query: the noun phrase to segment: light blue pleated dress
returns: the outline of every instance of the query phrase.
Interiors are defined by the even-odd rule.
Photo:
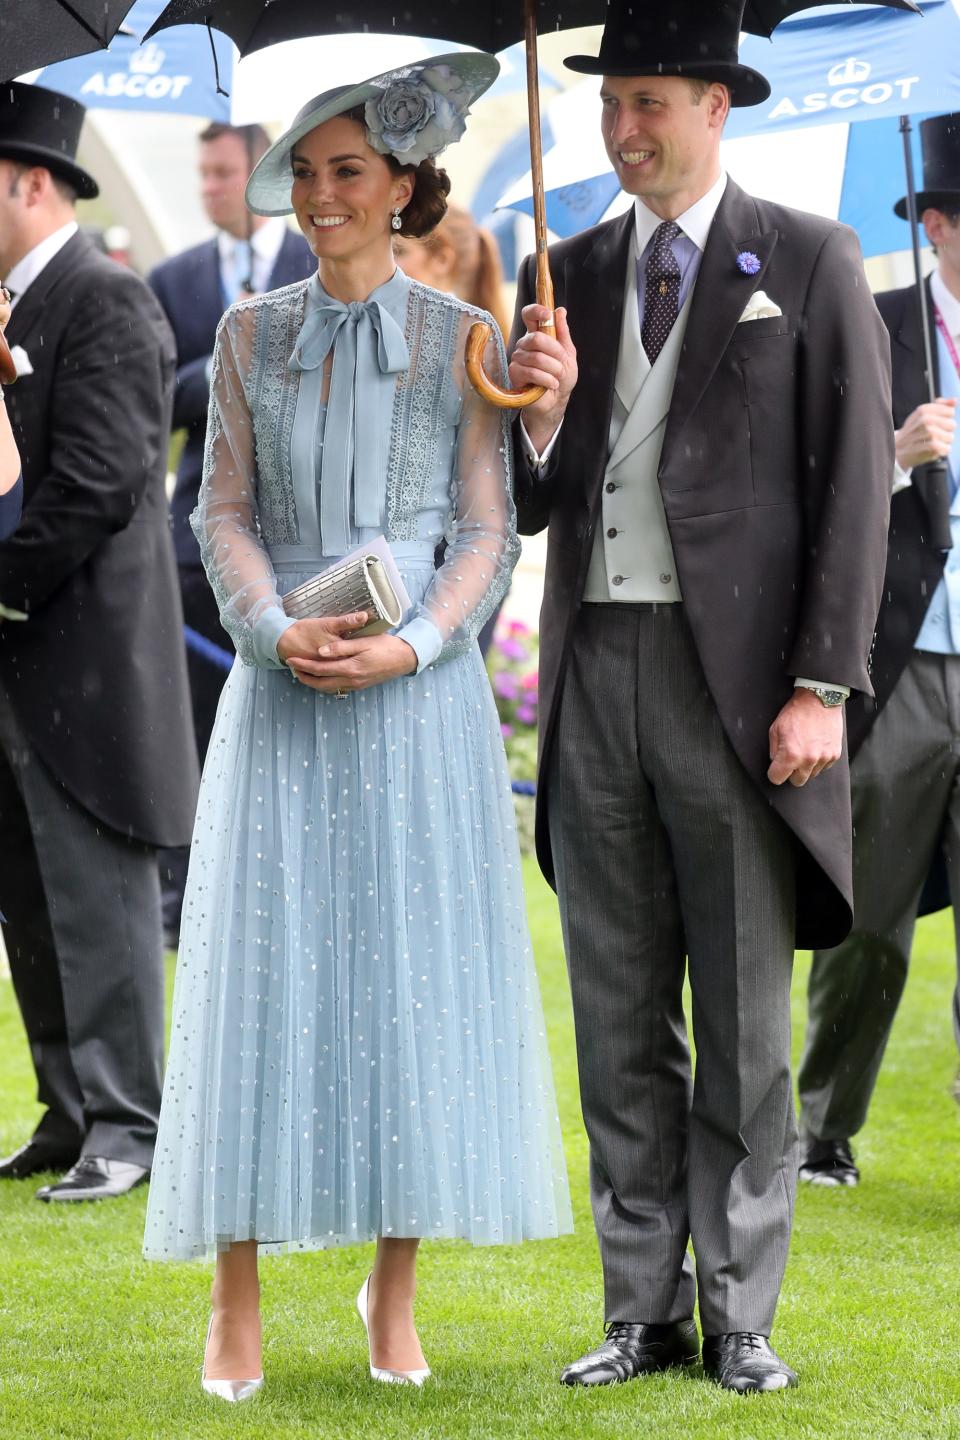
[[[238,657],[225,687],[203,777],[183,914],[171,1044],[147,1216],[145,1254],[156,1259],[190,1258],[251,1238],[269,1250],[323,1248],[382,1236],[460,1237],[482,1245],[558,1235],[572,1225],[540,1000],[527,928],[510,789],[498,720],[475,636],[505,591],[518,551],[511,499],[508,420],[476,397],[464,375],[463,340],[480,313],[397,272],[362,305],[331,301],[316,279],[233,306],[222,323],[214,359],[206,470],[193,527]],[[363,541],[386,535],[414,604],[399,630],[418,655],[417,673],[339,699],[304,688],[277,659],[276,642],[288,623],[278,597]],[[491,344],[487,370],[503,371],[502,348]],[[433,554],[443,537],[449,547],[438,571]]]

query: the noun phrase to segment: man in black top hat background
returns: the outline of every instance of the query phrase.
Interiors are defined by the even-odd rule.
[[[696,1361],[699,1348],[693,1308],[699,1303],[706,1374],[731,1390],[778,1390],[797,1379],[768,1344],[788,1249],[798,1157],[790,1078],[790,985],[794,945],[837,943],[851,925],[851,821],[842,703],[848,691],[870,692],[868,656],[880,598],[893,458],[887,339],[864,276],[856,237],[846,227],[747,196],[720,168],[719,141],[729,105],[762,102],[770,87],[736,58],[743,0],[675,0],[667,7],[624,2],[611,8],[598,57],[572,57],[570,67],[602,76],[602,135],[633,211],[552,248],[558,338],[543,335],[529,259],[521,272],[510,378],[550,387],[515,427],[520,529],[550,528],[541,630],[541,751],[537,838],[540,863],[557,887],[573,996],[583,1112],[590,1143],[592,1200],[604,1272],[606,1340],[563,1372],[568,1385],[605,1384]],[[691,983],[697,1062],[693,1081],[681,998],[685,969]]]
[[[225,650],[232,650],[188,520],[197,503],[203,466],[209,398],[209,373],[216,330],[225,308],[249,293],[274,289],[310,277],[317,262],[302,235],[293,232],[282,218],[254,217],[245,205],[244,190],[252,168],[269,146],[269,137],[260,125],[236,127],[212,122],[198,137],[198,167],[202,204],[217,236],[162,262],[147,276],[173,331],[178,354],[172,425],[186,431],[170,512],[181,597],[186,624]],[[205,757],[226,672],[201,655],[188,651],[188,668],[196,745],[201,765]],[[167,943],[176,946],[189,851],[185,849],[161,856],[164,921]]]
[[[7,337],[19,358],[19,378],[5,396],[23,465],[24,501],[21,526],[0,548],[0,879],[6,948],[34,1065],[43,1113],[30,1140],[0,1163],[0,1179],[20,1179],[54,1169],[68,1173],[37,1193],[46,1202],[114,1197],[145,1181],[151,1164],[161,1095],[164,1011],[161,920],[156,848],[189,840],[198,781],[164,483],[175,355],[170,332],[156,299],[135,273],[103,257],[77,229],[76,199],[96,196],[96,182],[75,160],[84,107],[49,90],[15,83],[0,87],[0,275],[14,297]]]
[[[883,595],[873,662],[874,699],[858,698],[848,709],[854,824],[854,930],[839,947],[815,951],[809,985],[809,1020],[799,1078],[803,1140],[800,1177],[816,1184],[851,1186],[860,1180],[849,1141],[863,1126],[907,973],[916,915],[930,868],[941,846],[955,918],[960,917],[960,520],[960,435],[955,418],[960,392],[960,113],[921,122],[924,186],[916,201],[926,235],[936,252],[937,267],[926,282],[928,308],[935,323],[933,351],[935,402],[928,399],[918,295],[915,284],[876,297],[890,336],[897,463]],[[948,494],[930,480],[929,461],[947,460]],[[953,1030],[960,1046],[960,991],[953,996]],[[906,219],[906,201],[899,201],[896,213]]]

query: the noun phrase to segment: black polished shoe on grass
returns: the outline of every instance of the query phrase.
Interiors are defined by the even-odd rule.
[[[792,1387],[798,1384],[798,1376],[782,1362],[770,1345],[767,1337],[751,1332],[733,1332],[703,1339],[703,1364],[705,1374],[724,1388],[740,1393],[775,1391]]]
[[[82,1156],[60,1181],[37,1191],[36,1198],[45,1202],[80,1202],[116,1198],[147,1182],[149,1178],[149,1170],[139,1165],[100,1157]]]
[[[36,1137],[0,1161],[0,1179],[25,1179],[41,1173],[66,1170],[76,1162],[80,1148],[70,1151],[59,1145],[50,1143]]]
[[[699,1340],[693,1319],[670,1324],[612,1323],[606,1328],[606,1338],[600,1346],[566,1367],[561,1374],[561,1383],[570,1386],[594,1386],[618,1383],[673,1368],[693,1365],[699,1357]]]
[[[849,1141],[844,1139],[836,1140],[820,1140],[809,1136],[803,1143],[798,1177],[802,1182],[827,1187],[853,1187],[859,1184],[860,1173],[854,1161]]]

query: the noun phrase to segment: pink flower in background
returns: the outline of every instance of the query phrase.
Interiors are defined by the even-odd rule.
[[[527,705],[522,705],[517,708],[516,715],[517,720],[526,725],[532,725],[536,723],[537,715],[536,710]]]
[[[499,672],[494,677],[493,686],[495,694],[503,699],[513,701],[518,698],[518,686],[515,677],[507,672]]]
[[[538,688],[538,671],[530,671],[521,678],[520,684],[523,689],[536,691]]]
[[[509,633],[512,635],[528,635],[530,631],[529,627],[523,622],[515,620],[509,623]]]
[[[517,641],[508,638],[497,641],[497,647],[502,655],[510,660],[517,661],[521,661],[527,659],[527,649]]]
[[[504,723],[505,724],[501,724],[501,733],[504,740],[506,740],[512,737],[514,732],[512,726]]]

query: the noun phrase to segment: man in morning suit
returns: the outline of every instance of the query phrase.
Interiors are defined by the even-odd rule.
[[[203,466],[209,393],[209,376],[216,330],[224,310],[238,299],[305,279],[316,269],[316,260],[301,234],[293,232],[283,219],[254,216],[244,205],[244,190],[252,168],[269,145],[269,137],[259,125],[235,127],[212,122],[199,136],[198,169],[204,210],[217,231],[216,237],[166,260],[147,276],[173,330],[177,352],[177,372],[172,427],[186,431],[170,512],[184,617],[188,626],[222,648],[230,648],[188,519],[196,506]],[[190,650],[187,657],[196,745],[201,765],[205,756],[226,672]],[[162,857],[164,922],[168,943],[176,946],[189,850]]]
[[[133,272],[105,258],[77,229],[75,199],[96,197],[97,183],[74,161],[84,108],[66,97],[31,85],[9,84],[0,89],[0,273],[14,301],[7,334],[20,376],[5,396],[22,463],[24,496],[21,525],[0,547],[0,866],[5,944],[45,1111],[30,1141],[0,1163],[0,1179],[21,1179],[49,1170],[67,1170],[65,1177],[37,1193],[46,1202],[100,1199],[124,1193],[148,1178],[161,1099],[164,1023],[164,982],[157,847],[186,843],[191,830],[198,780],[164,482],[175,355],[169,329],[153,294]]]
[[[789,1061],[793,944],[836,943],[851,925],[850,806],[841,703],[849,690],[870,691],[867,661],[880,597],[893,453],[887,344],[850,230],[746,195],[719,167],[719,140],[729,105],[763,101],[768,83],[736,60],[743,0],[683,0],[642,8],[627,0],[610,11],[599,55],[571,57],[568,67],[602,77],[602,130],[610,159],[635,204],[629,213],[555,246],[550,254],[558,301],[557,338],[542,334],[529,259],[521,272],[511,382],[551,387],[515,427],[520,530],[550,528],[541,631],[541,750],[537,837],[539,861],[557,889],[573,996],[583,1112],[589,1137],[592,1199],[604,1273],[606,1340],[562,1372],[567,1385],[601,1385],[696,1362],[700,1347],[693,1313],[698,1298],[706,1375],[733,1391],[781,1389],[797,1380],[768,1343],[789,1245],[797,1156]],[[681,999],[686,959],[698,1063],[693,1081]]]
[[[960,444],[955,414],[960,392],[960,113],[921,122],[925,186],[916,199],[926,233],[937,254],[937,268],[926,282],[928,307],[935,324],[933,354],[935,401],[929,402],[917,290],[914,285],[876,297],[890,335],[896,463],[885,581],[873,663],[874,699],[859,697],[848,709],[854,825],[854,929],[839,947],[815,952],[809,983],[809,1019],[799,1079],[803,1141],[800,1176],[811,1183],[851,1186],[860,1180],[849,1141],[863,1126],[907,973],[915,921],[930,866],[941,847],[955,919],[960,915],[960,810],[957,749],[960,726]],[[934,485],[928,462],[946,459],[948,486]],[[960,1045],[960,1000],[954,989],[953,1031]],[[906,219],[906,203],[901,199],[896,212]]]

